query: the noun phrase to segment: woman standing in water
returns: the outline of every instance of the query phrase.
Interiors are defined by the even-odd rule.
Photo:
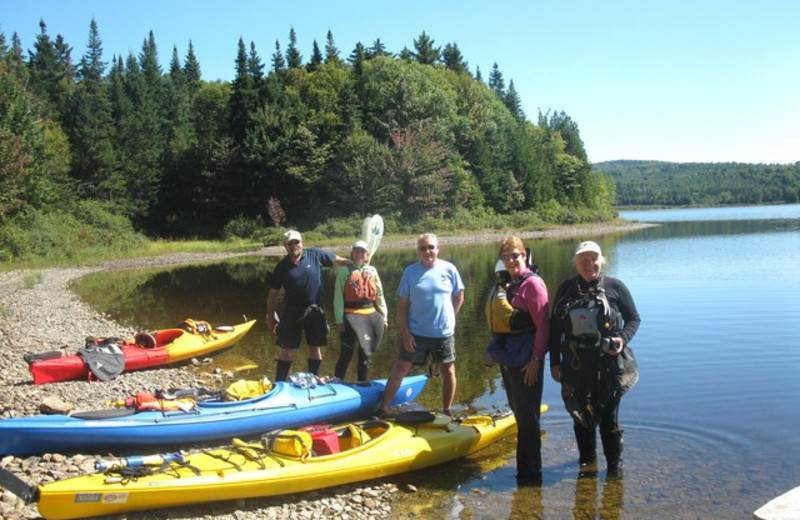
[[[493,289],[487,304],[486,314],[493,336],[487,353],[499,364],[508,401],[518,424],[517,447],[517,482],[522,483],[540,483],[542,467],[541,451],[540,408],[542,398],[544,357],[547,351],[549,326],[548,317],[548,293],[544,281],[528,267],[526,248],[520,238],[513,236],[502,239],[499,249],[499,255],[504,267],[498,284]]]
[[[579,274],[561,283],[556,292],[550,326],[551,376],[562,385],[562,397],[574,423],[574,431],[579,452],[579,465],[587,469],[596,462],[596,430],[598,425],[609,476],[620,476],[622,468],[623,434],[618,421],[620,398],[638,379],[638,373],[631,373],[632,354],[627,346],[633,338],[640,324],[640,317],[630,292],[623,282],[604,274],[602,270],[606,262],[599,245],[591,240],[579,244],[572,259]]]

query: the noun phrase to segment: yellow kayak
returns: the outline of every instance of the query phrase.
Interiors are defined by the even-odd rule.
[[[432,466],[466,456],[517,432],[513,415],[498,417],[478,415],[452,420],[448,417],[420,412],[405,412],[416,416],[415,424],[406,424],[401,414],[395,419],[368,420],[333,427],[316,426],[264,436],[260,442],[249,444],[235,438],[232,447],[187,455],[172,454],[150,457],[136,457],[103,463],[110,469],[90,475],[44,484],[35,489],[31,501],[38,502],[39,513],[46,519],[69,519],[235,499],[289,494],[379,478]]]

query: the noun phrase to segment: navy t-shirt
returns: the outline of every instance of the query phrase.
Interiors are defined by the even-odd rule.
[[[324,298],[324,284],[322,278],[322,266],[331,267],[336,259],[335,254],[316,248],[304,248],[302,257],[298,265],[290,261],[288,255],[277,264],[270,278],[270,288],[277,290],[283,287],[285,291],[285,302],[287,306],[307,308],[311,303],[323,306]]]

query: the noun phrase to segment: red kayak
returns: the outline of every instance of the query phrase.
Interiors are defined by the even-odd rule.
[[[158,330],[137,334],[133,340],[114,340],[113,345],[107,339],[101,343],[112,348],[120,362],[120,371],[132,371],[174,363],[209,354],[236,343],[253,327],[255,320],[232,326],[213,327],[202,321],[186,320],[181,328]],[[41,354],[25,355],[35,384],[78,379],[95,379],[94,370],[90,369],[90,358],[86,353],[86,348],[78,354],[62,355],[58,352]]]

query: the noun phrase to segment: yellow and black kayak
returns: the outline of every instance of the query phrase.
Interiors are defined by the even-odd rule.
[[[385,477],[436,465],[469,455],[499,440],[516,434],[516,423],[512,414],[500,417],[478,415],[452,420],[448,417],[420,411],[402,413],[394,419],[378,419],[333,426],[315,426],[265,435],[260,442],[250,443],[235,439],[231,447],[195,453],[190,455],[170,454],[148,457],[133,457],[112,461],[98,461],[97,467],[106,469],[94,474],[53,482],[30,488],[27,501],[37,503],[39,512],[45,519],[71,519],[235,499],[289,494]],[[415,420],[404,420],[402,416],[412,414]]]

